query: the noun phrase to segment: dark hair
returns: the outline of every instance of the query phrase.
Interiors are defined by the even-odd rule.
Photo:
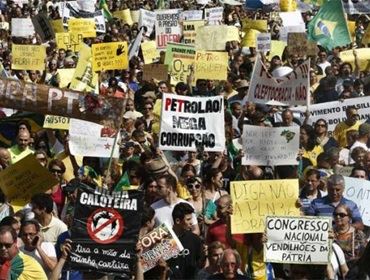
[[[149,207],[144,207],[142,213],[141,223],[141,227],[145,226],[147,222],[150,222],[153,218],[155,215],[155,210],[154,212],[153,208]]]
[[[64,164],[61,160],[57,159],[54,159],[50,161],[48,165],[48,167],[49,171],[52,167],[54,165],[58,166],[61,170],[62,173],[65,173],[66,169],[65,165]]]
[[[29,220],[22,222],[20,229],[20,232],[23,232],[24,227],[28,226],[29,225],[34,225],[38,234],[39,230],[40,232],[40,226],[39,222],[33,219]]]
[[[185,172],[191,171],[195,175],[197,174],[196,170],[194,166],[190,164],[185,164],[182,169],[181,172],[181,176],[183,176]]]
[[[41,209],[46,209],[44,210],[48,213],[52,213],[53,209],[53,201],[50,195],[48,194],[43,193],[40,193],[33,195],[31,199],[31,204],[32,204],[38,208]]]
[[[317,180],[320,180],[321,176],[320,172],[316,169],[309,169],[306,173],[306,177],[308,177],[312,175],[315,175]]]
[[[204,182],[206,185],[211,183],[212,182],[212,178],[216,176],[217,174],[221,172],[221,170],[217,168],[211,168],[206,174],[204,181]]]
[[[176,192],[177,185],[177,181],[176,180],[172,175],[168,174],[163,174],[159,176],[158,175],[157,180],[161,179],[165,179],[166,180],[166,184],[170,186],[173,191]]]
[[[172,212],[172,217],[175,224],[176,219],[184,220],[185,215],[192,214],[194,213],[194,209],[190,204],[183,202],[181,202],[175,206]]]
[[[351,106],[347,106],[345,111],[346,113],[347,115],[349,111],[352,110],[357,110],[357,108],[353,105],[349,105]]]
[[[3,218],[0,223],[0,226],[12,226],[14,224],[18,223],[18,220],[12,216],[7,216]]]
[[[365,176],[367,177],[368,176],[368,172],[367,169],[364,168],[360,166],[355,166],[351,171],[350,177],[353,177],[355,172],[355,171],[359,170],[357,171],[361,171],[365,172]]]
[[[307,146],[304,148],[308,151],[309,151],[313,150],[316,144],[316,139],[315,132],[312,126],[311,126],[307,124],[303,124],[300,128],[302,131],[302,129],[307,133],[308,137]]]
[[[17,235],[16,231],[10,226],[4,225],[2,226],[0,226],[0,235],[2,235],[8,232],[10,232],[12,236],[13,242],[16,242],[17,240]]]
[[[21,125],[25,125],[29,132],[31,133],[31,127],[30,123],[26,120],[22,119],[24,120],[20,120],[17,124],[17,129],[18,131]]]
[[[323,122],[324,122],[326,128],[328,128],[328,124],[326,120],[321,118],[317,120],[314,125],[315,126],[318,124],[316,123]]]

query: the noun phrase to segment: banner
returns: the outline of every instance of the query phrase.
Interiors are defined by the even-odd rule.
[[[197,31],[200,28],[198,27],[204,26],[205,23],[204,20],[194,20],[190,21],[185,21],[182,23],[183,29],[183,42],[184,44],[193,45],[195,44]]]
[[[370,70],[370,48],[358,48],[360,49],[355,49],[359,63],[360,70],[362,71],[366,71]],[[349,62],[352,66],[354,69],[355,65],[355,58],[353,53],[353,49],[348,51],[342,51],[339,56],[343,63],[345,62]],[[369,42],[370,40],[370,32],[369,34]],[[364,36],[363,41],[365,38]]]
[[[11,201],[21,201],[23,205],[29,203],[33,195],[39,193],[43,193],[54,186],[58,184],[58,182],[55,177],[45,168],[40,164],[32,153],[24,158],[0,172],[0,188],[7,198]]]
[[[124,24],[127,24],[131,26],[133,23],[132,17],[131,16],[130,9],[124,9],[126,10],[122,10],[113,12],[113,17],[115,17],[123,21]]]
[[[127,42],[112,42],[110,43],[101,43],[92,45],[93,70],[94,72],[121,69],[128,69],[128,49]]]
[[[366,226],[370,226],[370,207],[369,203],[370,197],[370,181],[366,180],[348,177],[344,177],[345,181],[345,189],[343,195],[346,198],[351,200],[356,203],[359,208],[362,218],[363,222]]]
[[[163,93],[163,97],[161,119],[161,129],[159,137],[159,148],[163,150],[171,150],[196,151],[199,147],[203,147],[205,151],[224,151],[225,147],[225,135],[224,126],[220,125],[224,120],[223,98],[221,96],[211,97],[190,97]]]
[[[115,129],[119,128],[121,124],[123,106],[123,102],[117,102],[118,99],[112,97],[90,94],[50,87],[43,84],[26,83],[18,80],[6,79],[0,79],[0,103],[5,107],[19,110],[39,113],[44,114],[50,114],[86,120],[104,125],[106,127],[111,127]]]
[[[179,43],[181,39],[182,31],[179,21],[180,10],[176,9],[169,10],[155,10],[156,16],[155,26],[156,36],[156,44],[158,49],[165,49],[168,42],[175,42]]]
[[[287,43],[282,41],[275,40],[271,40],[271,47],[268,58],[270,60],[275,56],[277,55],[278,56],[281,58],[285,48],[287,45]]]
[[[269,33],[259,33],[261,34],[257,34],[256,41],[256,47],[257,51],[262,52],[266,52],[270,51],[271,47],[271,34]]]
[[[243,128],[242,144],[245,155],[242,159],[242,165],[259,165],[268,166],[291,165],[298,165],[297,157],[299,146],[299,134],[300,136],[299,126],[281,127],[263,127],[251,125],[245,125]]]
[[[75,68],[60,68],[62,69],[58,69],[57,72],[59,75],[60,81],[59,88],[63,89],[66,88],[70,85],[72,78],[75,72]]]
[[[287,42],[288,47],[287,49],[289,54],[292,55],[297,54],[298,56],[302,56],[302,57],[306,55],[315,56],[317,55],[318,50],[316,42],[310,41],[308,41],[306,33],[288,33]]]
[[[56,33],[55,36],[58,49],[72,50],[74,52],[79,52],[81,49],[83,44],[83,38],[84,38],[82,33],[77,33],[69,32],[67,33]]]
[[[266,229],[267,241],[264,245],[264,261],[274,263],[305,264],[314,264],[325,265],[330,262],[331,248],[331,241],[329,237],[329,231],[331,228],[331,218],[327,217],[304,217],[300,216],[296,217],[280,217],[268,216],[266,219]]]
[[[43,42],[44,41],[52,40],[55,36],[53,29],[50,23],[46,14],[44,13],[40,13],[32,17],[32,22],[34,26],[35,30],[40,36]]]
[[[64,117],[52,115],[45,115],[45,119],[44,121],[43,128],[57,129],[64,130],[69,130],[69,126],[70,120],[68,117]]]
[[[185,10],[180,13],[180,20],[185,21],[195,21],[202,20],[203,18],[203,11],[201,10]]]
[[[368,1],[362,0],[364,1],[352,0],[342,0],[343,7],[346,13],[351,15],[354,14],[369,14],[370,12],[370,4]]]
[[[191,67],[194,63],[195,55],[195,50],[193,46],[189,46],[185,45],[169,43],[166,48],[165,63],[169,66],[168,71],[169,71],[171,84],[175,85],[179,82],[187,83],[187,79],[191,71]]]
[[[221,24],[221,23],[223,19],[223,12],[224,8],[222,7],[216,7],[212,8],[205,8],[204,11],[205,15],[205,19],[208,23],[208,25],[216,25]]]
[[[154,41],[146,41],[142,43],[141,44],[141,48],[144,61],[145,64],[149,64],[154,63],[159,61],[160,57],[160,55],[156,47],[156,42]],[[169,45],[168,43],[167,47]]]
[[[42,45],[20,45],[12,44],[12,64],[11,66],[13,70],[37,70],[41,71],[45,70],[46,47]]]
[[[134,56],[138,56],[138,55],[140,48],[143,36],[144,30],[144,28],[142,28],[139,32],[134,40],[129,44],[128,58],[129,62]]]
[[[295,206],[299,193],[299,186],[298,179],[285,179],[283,180],[267,180],[235,181],[230,183],[230,191],[233,203],[233,214],[231,217],[231,226],[232,234],[264,232],[265,226],[265,216],[269,215],[284,216],[299,216],[300,210]]]
[[[93,18],[89,19],[77,18],[72,18],[68,20],[68,28],[69,32],[81,34],[83,35],[83,38],[95,38],[96,36],[96,32],[95,21]]]
[[[109,192],[105,189],[99,188],[93,189],[86,185],[82,184],[79,188],[78,196],[75,206],[73,223],[71,230],[72,247],[69,264],[71,268],[80,271],[88,270],[106,274],[116,274],[125,279],[129,279],[136,263],[136,248],[137,238],[141,225],[141,216],[143,205],[142,201],[143,197],[142,192],[133,190],[129,191],[115,192]]]
[[[162,259],[166,261],[176,256],[184,249],[181,243],[176,235],[170,226],[165,224],[162,224],[150,232],[143,236],[140,240],[141,246],[143,250],[141,256],[141,262],[144,272],[145,272],[157,266],[159,260]]]
[[[114,146],[116,133],[109,135],[103,135],[104,131],[103,126],[83,120],[71,119],[69,127],[69,148],[72,155],[94,157],[109,158],[112,152],[112,149],[114,149],[113,154],[113,158],[119,158],[119,146],[117,140]]]
[[[150,81],[153,79],[155,79],[159,81],[167,81],[168,79],[168,65],[160,64],[148,64],[143,66],[143,80],[146,81]]]
[[[194,73],[195,79],[199,79],[222,80],[227,80],[228,56],[228,52],[220,52],[200,51],[196,51],[195,57],[194,68]]]
[[[11,36],[16,37],[23,37],[28,38],[34,36],[35,32],[35,30],[31,19],[29,18],[12,18],[11,21]]]
[[[140,29],[143,26],[145,26],[146,30],[144,34],[148,37],[150,36],[154,29],[154,27],[156,20],[156,13],[154,12],[143,9],[140,9],[139,26]]]
[[[218,50],[222,51],[226,49],[226,42],[231,41],[240,41],[238,28],[234,26],[219,25],[215,26],[203,26],[198,28],[195,39],[195,48],[198,50]]]
[[[303,105],[307,103],[307,99],[309,95],[309,60],[306,61],[289,74],[283,77],[275,78],[268,72],[260,59],[258,57],[253,71],[248,94],[243,100],[243,104],[247,101],[258,103],[274,105]]]

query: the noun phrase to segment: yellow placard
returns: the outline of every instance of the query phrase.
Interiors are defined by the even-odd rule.
[[[244,19],[242,22],[242,30],[245,31],[250,30],[248,29],[253,29],[257,30],[261,32],[267,32],[268,30],[267,24],[267,20],[260,20]]]
[[[133,24],[133,20],[131,16],[130,9],[124,9],[126,10],[122,10],[113,12],[113,17],[115,17],[122,20],[125,23],[131,26]]]
[[[84,38],[92,38],[96,37],[96,29],[95,20],[92,18],[72,18],[68,20],[68,28],[69,32],[80,34],[82,34]]]
[[[0,173],[0,188],[9,200],[15,200],[29,202],[32,196],[37,193],[42,193],[59,183],[57,179],[45,168],[41,166],[32,153],[26,157],[1,172]]]
[[[131,13],[131,17],[134,23],[138,23],[139,21],[140,14],[140,10],[132,10]]]
[[[54,31],[54,33],[63,33],[64,31],[63,21],[62,19],[58,19],[56,20],[50,20],[50,23]]]
[[[369,43],[370,45],[370,24],[369,24],[366,30],[365,31],[365,32],[362,39],[362,44],[366,45],[364,46],[368,46]]]
[[[362,48],[358,49],[355,49],[359,62],[360,69],[361,71],[368,70],[370,69],[370,48]],[[344,51],[340,52],[340,59],[344,62],[342,63],[347,62],[351,63],[352,67],[355,67],[355,58],[353,52],[353,50],[347,50],[349,51]]]
[[[9,30],[9,23],[7,22],[0,22],[0,30]]]
[[[351,38],[352,41],[354,41],[355,36],[356,22],[354,21],[347,21],[347,24],[348,28]]]
[[[231,182],[230,189],[233,205],[233,214],[231,217],[231,229],[233,234],[242,233],[251,233],[264,232],[265,224],[265,218],[267,215],[274,216],[299,216],[300,214],[299,208],[296,208],[296,203],[299,193],[298,179],[286,179],[284,180],[267,180],[245,181],[239,181]]]
[[[271,60],[273,56],[279,56],[281,59],[284,50],[287,45],[287,43],[282,41],[272,40],[271,41],[271,48],[270,50],[268,59]]]
[[[12,44],[12,63],[11,67],[15,70],[37,70],[41,71],[45,70],[46,48],[45,46],[37,45],[20,45]]]
[[[228,56],[228,52],[220,52],[200,51],[196,51],[195,57],[194,72],[195,79],[225,80],[227,79]]]
[[[296,11],[297,7],[297,3],[296,0],[280,0],[280,11],[283,12],[289,12]]]
[[[141,47],[145,65],[146,64],[150,64],[159,60],[160,56],[160,54],[156,47],[156,42],[154,41],[146,41],[141,44]]]
[[[59,129],[64,130],[69,130],[69,118],[60,116],[49,115],[45,115],[45,119],[44,121],[43,128]]]
[[[59,87],[62,88],[66,88],[71,83],[73,75],[74,75],[75,69],[76,68],[64,68],[62,69],[58,69],[57,71],[59,75],[60,80]]]
[[[94,44],[92,45],[93,67],[93,72],[106,70],[127,69],[128,67],[128,49],[127,42],[114,42],[110,43],[106,43]]]
[[[195,40],[198,28],[202,26],[204,26],[205,22],[204,20],[195,20],[191,21],[184,21],[182,27],[183,25],[183,40],[185,44],[193,45],[195,44]]]
[[[83,34],[79,33],[67,32],[63,33],[57,33],[55,34],[56,38],[56,41],[58,49],[72,50],[74,52],[79,52],[83,44]]]
[[[258,30],[252,29],[248,29],[250,30],[246,31],[241,43],[242,46],[245,47],[256,47],[257,45],[257,36],[260,32]],[[272,46],[271,47],[272,49]]]

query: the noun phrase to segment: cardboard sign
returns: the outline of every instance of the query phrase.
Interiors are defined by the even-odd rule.
[[[370,4],[366,1],[359,1],[353,0],[350,0],[346,1],[342,1],[343,7],[346,13],[351,15],[354,14],[369,14],[370,12]]]
[[[111,42],[113,43],[108,43],[92,44],[93,70],[94,72],[101,71],[121,69],[128,69],[128,49],[127,42]]]
[[[145,36],[150,36],[154,29],[154,27],[156,20],[156,13],[154,12],[142,9],[140,9],[139,28],[140,28],[143,26],[147,27],[146,28],[146,32],[144,32]]]
[[[70,90],[64,90],[57,88],[50,87],[46,85],[40,84],[26,83],[22,81],[10,79],[0,79],[0,103],[5,107],[19,110],[39,113],[44,114],[51,114],[85,120],[101,124],[107,127],[118,129],[121,124],[123,106],[123,102],[117,102],[116,98],[79,92]]]
[[[271,47],[271,34],[269,33],[260,33],[259,35],[258,33],[256,39],[257,43],[257,47],[256,45],[257,51],[261,52],[265,52],[270,51]]]
[[[156,10],[156,20],[155,24],[156,38],[157,49],[165,49],[168,42],[172,42],[179,43],[181,39],[182,31],[179,21],[180,10],[174,9],[169,10]]]
[[[57,72],[59,76],[60,80],[59,87],[63,89],[68,87],[70,84],[75,71],[75,68],[64,68],[62,69],[58,69]]]
[[[165,224],[162,224],[145,235],[139,240],[143,249],[141,256],[141,262],[144,272],[145,272],[155,267],[160,259],[168,260],[176,256],[183,250],[183,246],[174,232],[170,226]]]
[[[144,65],[143,70],[143,80],[146,81],[151,81],[152,79],[156,79],[160,81],[167,81],[168,79],[168,66],[163,64],[147,64],[149,65]]]
[[[282,41],[275,40],[271,40],[271,47],[268,58],[270,60],[275,56],[277,55],[278,56],[281,58],[285,48],[287,45],[287,43]]]
[[[298,199],[299,189],[298,179],[286,179],[282,180],[267,180],[235,181],[230,184],[230,191],[233,203],[233,214],[231,217],[231,229],[233,234],[242,233],[251,233],[264,232],[265,226],[265,216],[269,215],[286,216],[300,216],[299,208],[294,207],[297,199]]]
[[[55,36],[53,29],[48,19],[47,15],[43,13],[40,13],[35,16],[32,17],[32,20],[35,30],[40,36],[43,41],[52,40]]]
[[[223,51],[226,47],[226,42],[231,41],[240,41],[238,28],[234,26],[218,25],[216,26],[203,26],[198,28],[197,31],[195,41],[195,46],[197,50],[219,50]]]
[[[194,47],[185,45],[175,44],[172,43],[167,45],[165,60],[165,64],[169,65],[169,71],[171,84],[177,84],[178,82],[182,82],[187,83],[187,79],[191,71],[191,67],[194,63],[195,51]]]
[[[58,49],[72,50],[74,52],[79,52],[81,49],[83,44],[83,38],[84,38],[82,33],[77,33],[69,32],[67,33],[56,33],[56,41]]]
[[[251,125],[245,125],[243,128],[243,135],[242,139],[245,155],[242,159],[242,165],[263,165],[267,166],[292,165],[298,165],[297,157],[299,146],[299,126],[283,127],[275,127],[277,128],[255,126]]]
[[[57,180],[47,169],[42,166],[35,157],[31,154],[0,172],[0,188],[8,199],[11,200],[23,201],[24,205],[29,202],[33,195],[39,193],[43,193],[47,190],[58,184]]]
[[[260,32],[267,32],[268,30],[267,24],[267,20],[254,20],[246,18],[247,19],[243,19],[242,24],[242,29],[245,33],[246,32],[251,29],[256,30]]]
[[[131,60],[134,56],[138,56],[139,50],[140,50],[140,46],[142,41],[144,30],[143,28],[142,28],[136,37],[134,41],[130,43],[129,47],[129,51],[128,60]]]
[[[131,274],[137,259],[133,257],[136,253],[135,247],[137,242],[137,236],[141,226],[140,222],[143,205],[142,201],[143,197],[142,192],[133,190],[129,191],[115,192],[109,192],[105,189],[98,188],[94,189],[85,185],[80,185],[75,207],[73,223],[71,227],[72,250],[71,251],[69,264],[72,269],[82,271],[87,270],[107,274],[113,274],[126,279],[131,278]]]
[[[288,52],[290,55],[297,54],[298,56],[302,56],[302,57],[306,55],[316,56],[317,52],[317,47],[315,42],[311,42],[307,40],[307,34],[305,33],[288,33]]]
[[[195,21],[184,21],[182,25],[183,27],[183,43],[185,44],[194,45],[195,43],[197,31],[200,28],[198,27],[204,26],[205,22],[202,20],[199,20]]]
[[[223,19],[223,12],[224,8],[222,7],[216,7],[212,8],[205,8],[204,10],[205,16],[205,20],[209,22],[207,23],[210,25],[217,25],[221,23]]]
[[[12,44],[12,64],[11,66],[13,70],[37,70],[41,71],[45,70],[46,47],[41,45],[20,45]]]
[[[228,52],[218,52],[200,51],[196,51],[195,58],[194,69],[194,73],[195,79],[200,79],[221,80],[226,80],[227,78],[228,56]]]
[[[271,77],[271,75],[266,69],[262,63],[261,59],[257,58],[252,76],[248,94],[243,100],[243,104],[247,101],[258,103],[276,105],[303,105],[307,103],[307,99],[309,95],[309,59],[297,67],[294,71],[287,75],[282,77],[276,78]]]
[[[95,21],[93,18],[89,19],[81,18],[72,18],[68,20],[68,28],[69,32],[80,34],[82,34],[84,39],[85,38],[95,38],[96,36],[96,32]]]
[[[51,25],[54,32],[55,33],[64,33],[64,28],[62,19],[58,19],[56,20],[51,20],[49,21]]]
[[[141,48],[145,64],[149,64],[154,63],[159,61],[160,57],[160,55],[156,47],[156,42],[154,41],[146,41],[141,44]]]
[[[11,35],[15,37],[23,37],[27,38],[32,37],[35,33],[35,31],[31,18],[12,18],[11,21]]]
[[[348,177],[344,177],[345,181],[345,188],[343,196],[346,198],[351,200],[356,203],[359,208],[362,218],[363,222],[366,226],[370,226],[370,207],[369,203],[370,195],[370,182],[367,180],[360,179]]]
[[[203,18],[203,11],[201,10],[184,10],[186,11],[182,11],[180,15],[180,20],[187,21],[195,21],[202,20]]]
[[[58,116],[52,115],[45,115],[45,119],[44,121],[43,128],[58,129],[63,130],[67,130],[69,129],[69,125],[70,119],[67,117]]]
[[[161,129],[159,139],[159,148],[163,150],[171,150],[196,151],[198,147],[202,146],[205,151],[223,151],[225,148],[225,135],[224,126],[219,125],[222,121],[224,117],[223,100],[221,96],[213,97],[192,97],[169,94],[163,94],[163,101],[161,117]]]
[[[362,71],[366,71],[370,69],[370,48],[362,48],[358,49],[355,49],[358,58],[360,70]],[[350,50],[346,51],[341,51],[339,57],[343,62],[348,62],[353,66],[351,67],[355,67],[355,58],[353,52],[353,50]]]
[[[241,45],[244,47],[251,47],[256,48],[257,46],[257,37],[260,32],[257,30],[253,29],[249,29],[249,30],[245,32],[244,36],[242,39]]]
[[[131,16],[130,9],[124,9],[126,10],[122,10],[113,12],[113,16],[123,21],[123,23],[127,24],[131,26],[133,23],[132,17]]]
[[[300,216],[296,217],[280,217],[268,216],[266,219],[266,229],[267,241],[264,245],[264,261],[273,263],[318,264],[327,265],[330,261],[331,245],[331,241],[329,238],[329,231],[331,228],[331,218],[327,217],[304,217]]]

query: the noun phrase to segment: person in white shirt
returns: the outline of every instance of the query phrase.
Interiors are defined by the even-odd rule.
[[[357,140],[354,143],[350,148],[349,154],[352,154],[352,152],[355,148],[360,147],[364,148],[366,152],[367,151],[370,151],[370,149],[368,146],[368,145],[370,138],[370,124],[366,123],[364,123],[359,126],[358,134],[359,133]],[[349,164],[353,164],[355,160],[351,159]]]

